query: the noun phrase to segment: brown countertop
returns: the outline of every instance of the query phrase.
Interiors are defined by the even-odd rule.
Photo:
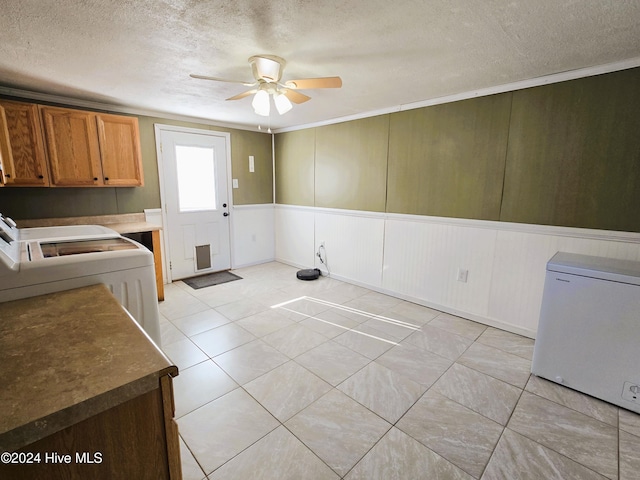
[[[66,217],[42,219],[18,220],[17,223],[20,228],[44,227],[53,226],[76,225],[102,225],[112,229],[121,234],[134,233],[161,230],[161,226],[146,222],[144,213],[135,213],[133,214],[125,214],[107,215],[76,217]]]
[[[2,303],[0,312],[0,452],[15,450],[158,387],[159,377],[166,375],[176,376],[178,371],[123,308],[104,285],[96,285],[46,295]]]

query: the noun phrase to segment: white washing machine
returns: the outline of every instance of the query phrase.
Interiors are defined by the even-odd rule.
[[[105,284],[156,344],[161,345],[153,253],[138,243],[121,236],[114,231],[101,226],[47,227],[40,229],[17,229],[14,222],[2,217],[0,221],[0,302],[14,300],[96,284]],[[3,313],[0,305],[0,318]]]
[[[630,410],[640,413],[640,262],[627,261],[559,252],[548,262],[540,320],[534,348],[532,373],[555,382]]]

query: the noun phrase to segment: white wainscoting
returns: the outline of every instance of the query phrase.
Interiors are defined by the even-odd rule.
[[[231,214],[233,215],[231,236],[232,244],[232,264],[234,268],[239,268],[275,260],[275,213],[273,204],[258,204],[256,205],[237,205],[233,207]]]
[[[275,238],[276,244],[275,249],[277,261],[301,268],[311,268],[314,264],[314,257],[315,253],[314,242],[314,212],[306,208],[298,207],[280,207],[276,206],[275,213]]]
[[[315,266],[322,268],[315,254],[323,240],[332,277],[533,338],[536,333],[544,283],[546,263],[557,251],[561,251],[640,261],[640,234],[631,233],[472,220],[375,213],[276,205],[276,260],[303,268]],[[467,283],[457,281],[458,269],[468,270]]]

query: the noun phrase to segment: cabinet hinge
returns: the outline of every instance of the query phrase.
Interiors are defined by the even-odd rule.
[[[169,265],[169,269],[172,270],[172,264],[170,260]]]

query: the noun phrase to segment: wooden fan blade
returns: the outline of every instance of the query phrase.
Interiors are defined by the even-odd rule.
[[[284,95],[292,102],[298,104],[300,104],[305,102],[311,99],[311,97],[295,91],[294,90],[286,89],[288,90],[283,91]]]
[[[231,97],[226,99],[227,100],[238,100],[246,97],[257,92],[259,90],[255,89],[251,89],[253,90],[246,91],[237,95]]]
[[[216,81],[230,83],[238,83],[247,86],[254,86],[258,83],[256,82],[248,82],[236,80],[225,79],[216,77],[206,76],[202,75],[190,74],[190,77],[197,79],[200,79]]]
[[[315,78],[303,79],[289,80],[284,83],[288,88],[297,89],[304,89],[327,88],[340,88],[342,85],[342,81],[340,77],[324,77],[320,78]]]

